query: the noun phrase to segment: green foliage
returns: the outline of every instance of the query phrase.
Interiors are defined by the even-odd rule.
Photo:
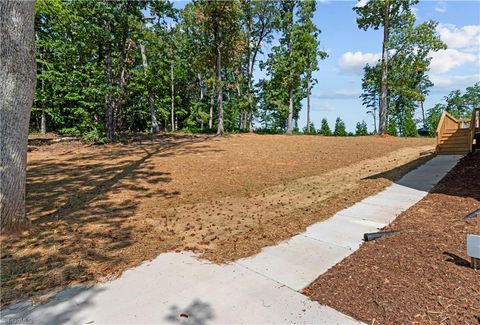
[[[397,127],[395,120],[392,118],[390,118],[387,123],[386,132],[386,134],[393,136],[398,136]]]
[[[306,134],[314,135],[317,134],[317,129],[316,131],[315,126],[313,122],[311,122],[310,125],[310,130],[308,133],[306,125],[303,129],[303,133]]]
[[[402,136],[407,137],[414,137],[418,136],[417,128],[416,125],[415,121],[414,121],[411,113],[405,116],[402,120]]]
[[[436,130],[443,111],[447,111],[455,117],[458,118],[467,118],[471,117],[473,109],[480,107],[480,83],[475,83],[474,85],[466,88],[464,94],[462,94],[461,90],[457,90],[451,91],[448,95],[444,97],[444,103],[438,103],[433,107],[427,110],[426,119],[426,123],[430,136],[435,136]]]
[[[155,119],[162,131],[169,131],[173,120],[177,130],[208,131],[210,119],[215,125],[220,119],[219,92],[223,103],[224,132],[246,131],[251,121],[260,122],[259,132],[285,132],[288,119],[298,120],[302,106],[302,100],[310,94],[319,62],[328,55],[320,49],[320,31],[313,21],[316,3],[312,0],[274,1],[214,1],[200,0],[189,3],[181,10],[175,9],[170,2],[162,0],[129,1],[36,0],[36,17],[37,90],[32,111],[31,130],[39,129],[42,115],[46,117],[48,130],[81,137],[90,142],[111,141],[110,133],[121,135],[150,132]],[[424,100],[432,83],[428,80],[429,53],[443,47],[436,34],[434,21],[417,25],[409,7],[417,1],[402,0],[391,4],[389,102],[389,115],[402,135],[412,128],[412,117],[417,105]],[[365,106],[376,115],[380,90],[380,64],[365,68],[362,99]],[[451,93],[444,107],[458,117],[465,115],[472,106],[480,103],[479,84],[467,89],[465,95]],[[363,9],[358,9],[360,28],[381,28],[383,0],[370,0]],[[254,85],[252,72],[258,64],[266,73],[266,78]],[[263,62],[258,62],[265,47],[278,34],[278,41]],[[325,118],[318,132],[325,135],[332,133]],[[346,134],[344,125],[335,128],[337,136]],[[427,114],[431,125],[436,117],[433,111]],[[221,66],[217,66],[217,54],[221,54]],[[312,122],[310,134],[317,133]],[[364,134],[363,121],[358,132]]]
[[[319,131],[317,132],[320,134],[326,136],[331,136],[332,134],[331,130],[328,123],[327,119],[323,118],[321,121],[321,126]]]
[[[436,32],[437,22],[430,21],[415,25],[415,16],[406,14],[391,31],[388,47],[394,54],[389,58],[388,65],[389,76],[387,81],[388,89],[388,114],[396,123],[396,129],[402,130],[402,135],[406,132],[411,135],[416,134],[414,123],[411,117],[416,108],[423,102],[433,84],[428,77],[428,73],[432,53],[446,47]],[[381,62],[374,66],[367,65],[364,69],[364,76],[362,80],[362,103],[375,118],[376,111],[380,104],[379,100],[381,91]],[[405,126],[408,130],[404,131]]]
[[[436,130],[442,114],[444,110],[444,105],[440,104],[436,104],[436,105],[427,111],[426,122],[428,130],[430,136],[433,137],[436,135]]]
[[[380,0],[370,0],[362,5],[353,8],[357,15],[357,23],[360,28],[366,30],[370,28],[377,29],[383,29],[383,47],[382,60],[374,67],[365,66],[365,74],[362,84],[363,92],[361,97],[364,104],[375,119],[376,103],[379,100],[379,129],[382,133],[385,125],[383,117],[394,114],[399,128],[412,123],[403,120],[418,102],[423,102],[428,92],[428,88],[432,86],[427,74],[431,58],[431,53],[447,47],[441,40],[436,30],[438,23],[433,21],[429,21],[416,25],[416,18],[413,12],[412,6],[418,3],[418,0],[400,0],[396,1]]]
[[[347,134],[345,124],[343,120],[339,117],[337,117],[333,134],[335,136],[347,136]]]
[[[364,136],[368,135],[368,129],[367,124],[363,119],[362,122],[357,122],[356,127],[355,135],[360,136]]]

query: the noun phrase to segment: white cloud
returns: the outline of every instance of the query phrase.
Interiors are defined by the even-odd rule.
[[[434,8],[435,11],[441,13],[445,13],[447,10],[447,6],[445,2],[446,1],[439,1],[438,3],[437,1],[437,5]]]
[[[311,94],[314,97],[326,99],[342,99],[357,98],[360,96],[361,92],[359,89],[355,88],[341,88],[343,89],[317,91]]]
[[[344,53],[338,62],[341,71],[346,73],[363,74],[363,70],[364,66],[368,63],[368,64],[372,65],[376,64],[381,57],[381,53],[364,53],[360,51],[356,52],[348,52]]]
[[[480,47],[480,25],[467,25],[459,28],[454,25],[448,24],[439,24],[437,27],[437,31],[439,34],[441,39],[447,44],[448,48],[455,48]]]
[[[435,86],[434,90],[444,89],[449,90],[463,88],[470,86],[475,83],[480,81],[480,74],[464,75],[441,75],[433,74],[429,76],[431,80]]]
[[[362,7],[366,5],[368,1],[369,0],[358,0],[356,7]]]
[[[472,70],[478,70],[478,63],[480,63],[480,25],[467,25],[460,28],[454,25],[448,24],[439,24],[437,30],[442,40],[447,44],[448,48],[431,54],[432,58],[431,64],[430,66],[432,74],[446,73],[453,69],[467,64],[471,64]],[[440,80],[441,84],[449,83],[447,75],[444,79]],[[458,75],[451,80],[460,80]]]
[[[442,50],[432,53],[432,59],[430,67],[432,73],[444,73],[449,71],[466,63],[478,61],[479,59],[478,54],[469,53],[460,51],[455,49],[448,49]]]

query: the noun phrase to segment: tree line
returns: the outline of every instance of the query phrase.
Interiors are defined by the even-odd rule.
[[[328,57],[320,48],[320,30],[313,21],[316,4],[315,0],[287,0],[269,1],[247,0],[196,0],[179,9],[174,8],[171,2],[163,0],[124,1],[54,0],[36,0],[35,29],[38,86],[33,105],[31,129],[44,133],[48,130],[81,136],[90,141],[114,141],[117,134],[148,131],[152,132],[181,130],[223,133],[237,131],[253,131],[255,121],[257,129],[290,134],[298,128],[298,120],[304,98],[307,118],[305,133],[311,133],[310,102],[311,89],[318,81],[312,76],[319,68],[319,61]],[[419,0],[372,0],[363,6],[355,8],[359,29],[382,28],[384,32],[382,59],[374,66],[365,66],[362,100],[374,117],[375,133],[383,134],[395,124],[398,135],[415,136],[416,126],[413,115],[419,103],[423,103],[432,84],[427,74],[432,52],[446,48],[435,31],[437,23],[433,21],[417,24],[411,8]],[[256,81],[254,72],[260,69],[264,70],[265,78]]]
[[[317,81],[311,76],[318,68],[318,61],[326,57],[326,53],[319,49],[319,31],[312,19],[317,6],[314,0],[270,1],[238,0],[224,1],[199,0],[189,3],[181,10],[175,9],[170,2],[159,0],[132,1],[38,0],[36,4],[35,27],[38,87],[34,102],[31,128],[45,132],[49,130],[81,135],[95,141],[113,141],[118,133],[131,132],[189,129],[215,130],[219,135],[231,130],[252,131],[254,118],[261,119],[266,127],[283,129],[292,134],[294,122],[298,119],[302,99],[309,99],[312,87]],[[280,39],[262,62],[258,59],[276,35]],[[269,76],[257,83],[254,78],[255,69],[260,66]]]

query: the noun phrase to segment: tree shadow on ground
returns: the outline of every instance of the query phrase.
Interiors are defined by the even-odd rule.
[[[478,168],[480,168],[480,154],[476,153],[471,153],[460,159],[458,163],[462,168],[453,169],[447,173],[440,183],[434,186],[426,179],[421,175],[409,175],[409,177],[402,178],[406,171],[417,168],[436,156],[430,152],[415,160],[407,164],[398,167],[391,170],[368,177],[366,179],[386,178],[397,184],[418,190],[455,196],[480,200],[480,182],[473,182],[467,186],[451,186],[452,183],[458,183],[457,179],[465,179],[463,175],[471,175],[470,177],[474,180]],[[439,156],[440,159],[446,156]],[[472,186],[477,187],[472,190]],[[448,186],[444,184],[450,184]]]
[[[50,298],[45,304],[37,305],[33,305],[27,301],[12,305],[2,310],[1,321],[6,324],[58,324],[85,323],[94,322],[90,319],[84,320],[78,319],[78,311],[94,305],[94,297],[105,289],[98,286],[90,287],[79,285],[61,290]]]
[[[52,289],[76,282],[87,282],[118,274],[125,269],[153,256],[155,250],[162,251],[175,248],[176,242],[160,237],[137,211],[138,205],[144,198],[167,199],[179,196],[180,192],[164,190],[164,186],[172,180],[168,172],[161,171],[161,166],[155,166],[152,158],[207,152],[213,150],[208,143],[209,136],[192,136],[162,135],[147,141],[142,140],[131,145],[107,145],[85,155],[59,154],[64,156],[33,161],[29,166],[27,175],[27,211],[33,225],[28,232],[21,235],[2,235],[1,267],[2,285],[1,305],[8,304],[24,297],[40,295]],[[141,239],[155,241],[155,245],[147,249],[141,247]]]

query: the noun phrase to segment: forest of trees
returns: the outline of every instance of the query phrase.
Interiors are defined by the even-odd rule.
[[[297,121],[304,101],[307,120],[304,134],[324,133],[314,129],[310,116],[310,91],[317,82],[313,75],[319,68],[319,61],[327,58],[326,52],[320,50],[320,31],[313,21],[316,4],[313,0],[264,1],[246,0],[216,1],[198,0],[187,4],[181,9],[175,9],[170,1],[158,0],[128,1],[51,0],[36,0],[35,29],[37,68],[37,87],[30,126],[31,131],[44,133],[48,131],[80,136],[86,140],[100,142],[112,142],[120,134],[183,130],[195,132],[215,132],[220,135],[226,132],[252,131],[290,134],[299,130]],[[355,8],[359,28],[384,29],[384,54],[376,66],[365,66],[362,101],[374,118],[375,132],[386,133],[415,137],[417,127],[413,112],[422,105],[432,84],[427,74],[432,52],[446,47],[435,32],[436,22],[417,23],[411,9],[419,0],[370,1],[363,7]],[[255,69],[263,69],[266,77],[257,81],[255,77]]]
[[[215,131],[220,135],[227,131],[252,131],[254,119],[258,119],[265,128],[283,130],[292,134],[294,121],[298,120],[301,100],[310,96],[312,86],[316,81],[311,74],[318,69],[318,60],[325,58],[327,54],[319,50],[319,30],[312,21],[316,6],[315,1],[255,1],[251,0],[213,1],[193,1],[180,10],[174,8],[170,2],[154,0],[125,2],[76,0],[71,1],[49,0],[37,0],[35,33],[36,39],[38,85],[32,113],[31,129],[43,132],[50,131],[78,135],[92,141],[113,141],[119,133],[183,129],[192,130]],[[259,62],[259,56],[276,34],[279,38],[278,45],[274,46],[264,62]],[[269,78],[256,84],[253,71],[259,66],[265,70]]]

